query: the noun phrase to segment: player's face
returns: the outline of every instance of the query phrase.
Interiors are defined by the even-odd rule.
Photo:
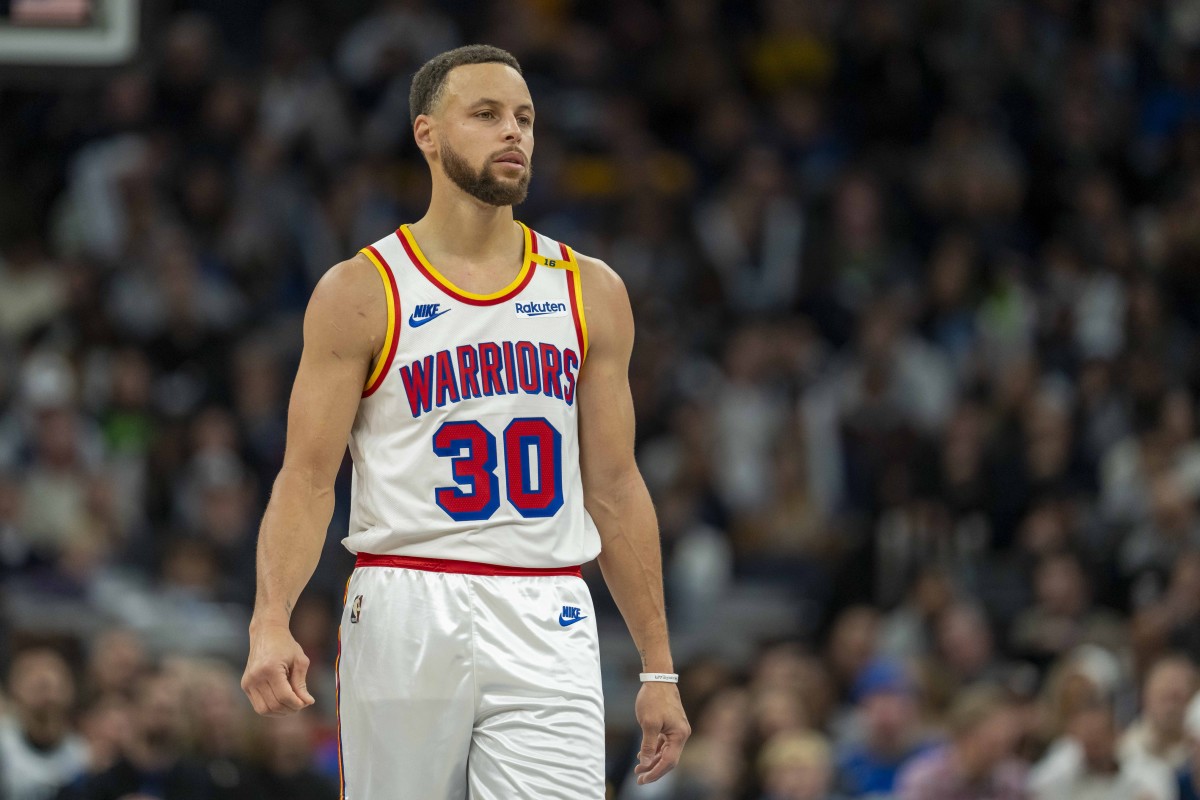
[[[532,174],[532,165],[534,108],[526,84],[518,73],[507,65],[492,63],[457,67],[448,75],[445,91],[438,110],[437,136],[439,160],[446,175],[461,189],[481,201],[496,206],[514,205],[525,199]]]

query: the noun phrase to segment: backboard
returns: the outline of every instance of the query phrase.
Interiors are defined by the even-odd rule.
[[[0,0],[0,65],[39,66],[112,66],[128,60],[136,52],[138,43],[140,0]]]

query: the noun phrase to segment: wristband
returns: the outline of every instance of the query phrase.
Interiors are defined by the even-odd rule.
[[[660,682],[676,684],[679,682],[679,675],[674,673],[639,673],[639,678],[642,683],[651,682]]]

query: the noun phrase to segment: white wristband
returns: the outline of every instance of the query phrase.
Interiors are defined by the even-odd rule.
[[[639,678],[642,683],[651,682],[661,682],[677,684],[679,681],[679,675],[672,673],[640,673]]]

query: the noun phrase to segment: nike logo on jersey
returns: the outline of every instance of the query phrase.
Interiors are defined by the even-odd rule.
[[[581,616],[581,611],[578,607],[570,606],[564,606],[559,616],[559,623],[563,628],[589,618],[585,616]]]
[[[566,316],[568,311],[566,303],[553,301],[538,302],[534,301],[525,303],[515,302],[515,310],[518,317],[530,318],[537,317],[557,317]]]
[[[452,309],[439,310],[440,304],[435,303],[433,304],[417,304],[409,319],[409,324],[413,327],[419,327],[428,323],[452,310]]]

